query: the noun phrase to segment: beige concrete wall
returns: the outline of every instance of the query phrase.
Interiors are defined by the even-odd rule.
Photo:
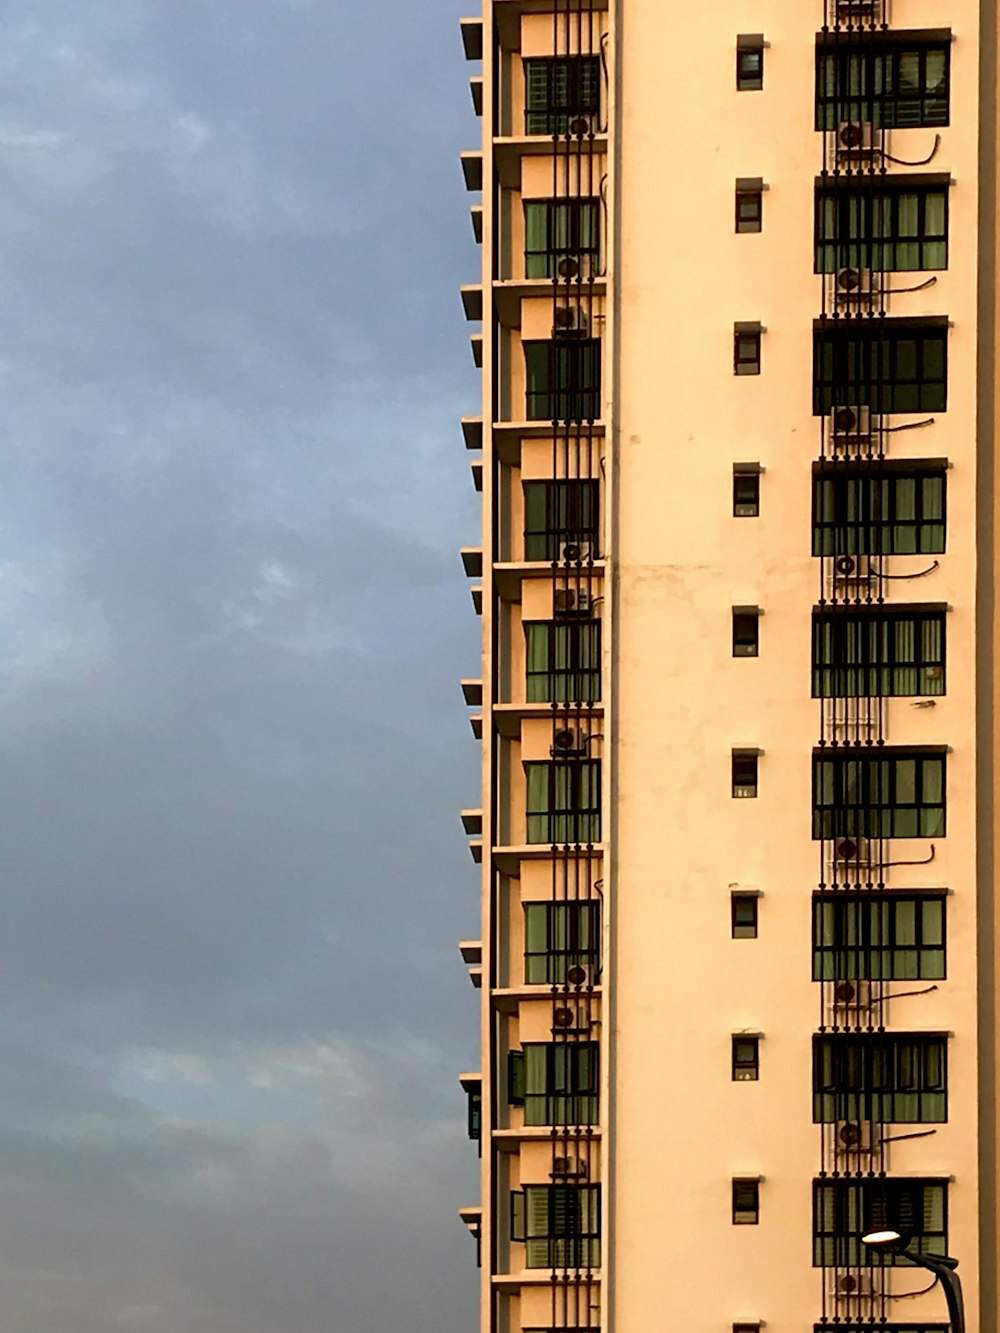
[[[810,1117],[810,1041],[821,1018],[819,988],[810,981],[810,895],[820,877],[818,846],[810,838],[810,754],[819,734],[819,705],[809,697],[809,619],[821,576],[810,554],[810,469],[819,449],[819,424],[811,415],[811,326],[821,307],[820,280],[812,275],[812,185],[821,163],[820,137],[812,131],[813,48],[821,7],[732,3],[666,12],[656,0],[631,0],[620,16],[619,254],[615,426],[615,721],[610,752],[615,822],[610,830],[615,982],[612,1003],[613,1236],[609,1272],[614,1327],[640,1333],[670,1324],[715,1331],[736,1320],[763,1318],[770,1330],[799,1329],[821,1316],[821,1276],[811,1266],[811,1179],[820,1167],[820,1136]],[[949,744],[948,837],[937,841],[934,868],[894,870],[891,883],[949,886],[949,980],[931,995],[896,1001],[888,1017],[891,1028],[950,1029],[950,1122],[931,1137],[894,1147],[891,1172],[955,1175],[950,1195],[951,1246],[960,1257],[975,1321],[977,1225],[975,534],[977,9],[972,4],[897,4],[893,25],[954,28],[952,121],[932,168],[953,173],[951,267],[928,291],[892,297],[892,314],[947,313],[950,317],[949,410],[930,427],[894,438],[892,455],[950,458],[948,554],[927,578],[892,585],[891,599],[949,602],[949,695],[926,710],[902,700],[890,704],[889,742]],[[750,458],[763,463],[761,518],[735,521],[730,515],[732,463]],[[768,183],[762,234],[733,234],[733,181],[759,175]],[[764,91],[739,93],[734,88],[735,35],[763,31],[766,41]],[[763,889],[759,940],[729,939],[729,886],[735,882]],[[745,319],[765,324],[761,376],[732,376],[732,324]],[[732,659],[728,619],[734,603],[763,607],[761,657]],[[730,1034],[744,1028],[763,1031],[761,1080],[747,1085],[729,1079]],[[763,1175],[761,1226],[733,1228],[728,1215],[731,1176]],[[730,799],[729,752],[738,745],[762,748],[758,799]],[[933,130],[895,132],[892,153],[916,159],[930,150]],[[894,1319],[933,1318],[941,1312],[936,1294],[893,1310]],[[926,843],[894,843],[889,856],[927,854]],[[892,573],[908,573],[931,562],[898,560]],[[687,55],[663,71],[665,48]]]

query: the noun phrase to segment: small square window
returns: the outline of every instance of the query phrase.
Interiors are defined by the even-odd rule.
[[[753,233],[762,231],[762,215],[763,195],[761,187],[742,188],[737,186],[735,198],[735,228],[737,233]]]
[[[759,1221],[759,1180],[739,1180],[732,1180],[732,1220],[734,1225],[757,1225]]]
[[[736,59],[736,88],[743,91],[763,89],[763,74],[764,48],[762,39],[742,38],[738,40]]]
[[[738,517],[758,517],[760,512],[760,472],[756,471],[733,471],[733,516]]]
[[[759,1036],[734,1035],[732,1039],[732,1081],[757,1081],[759,1077]]]
[[[732,797],[737,798],[756,798],[758,794],[758,753],[750,751],[733,751],[732,756]]]
[[[758,935],[758,894],[742,893],[732,893],[731,898],[731,931],[733,939],[755,939]]]
[[[761,325],[737,325],[734,331],[734,373],[739,376],[746,375],[759,375],[761,371]]]
[[[760,610],[755,607],[734,607],[732,613],[732,653],[734,657],[757,657],[759,649],[759,628]]]

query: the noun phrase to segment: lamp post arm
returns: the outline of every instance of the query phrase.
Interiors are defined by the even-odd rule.
[[[966,1333],[963,1296],[961,1282],[956,1271],[957,1262],[942,1256],[917,1253],[907,1249],[902,1253],[917,1265],[934,1274],[940,1282],[944,1291],[951,1325],[951,1333]]]

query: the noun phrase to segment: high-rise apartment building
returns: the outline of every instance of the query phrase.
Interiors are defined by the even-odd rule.
[[[481,996],[482,1069],[462,1076],[481,1153],[481,1201],[463,1215],[480,1242],[482,1333],[699,1333],[867,1330],[943,1333],[946,1303],[925,1270],[860,1242],[878,1224],[906,1232],[915,1251],[954,1254],[964,1281],[970,1329],[997,1332],[996,716],[997,330],[997,8],[982,0],[731,0],[689,8],[662,0],[484,0],[483,15],[462,22],[483,146],[463,158],[483,276],[462,292],[482,381],[482,413],[462,422],[483,504],[483,545],[463,552],[483,630],[482,677],[462,683],[482,750],[482,806],[462,813],[482,878],[482,938],[460,946]]]

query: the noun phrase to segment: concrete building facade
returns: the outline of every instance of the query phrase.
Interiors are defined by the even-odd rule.
[[[481,1333],[797,1330],[876,1329],[940,1333],[948,1322],[943,1297],[922,1270],[864,1247],[861,1232],[880,1223],[908,1232],[913,1247],[959,1258],[971,1327],[997,1332],[996,710],[997,8],[971,0],[735,0],[688,10],[656,0],[485,0],[482,14],[461,23],[483,143],[462,158],[483,274],[461,293],[482,378],[482,411],[461,424],[483,506],[482,545],[462,550],[483,632],[482,676],[462,682],[482,751],[482,803],[461,815],[481,874],[482,938],[460,945],[481,1000],[482,1068],[462,1076],[482,1163],[480,1202],[462,1212],[481,1254]]]

